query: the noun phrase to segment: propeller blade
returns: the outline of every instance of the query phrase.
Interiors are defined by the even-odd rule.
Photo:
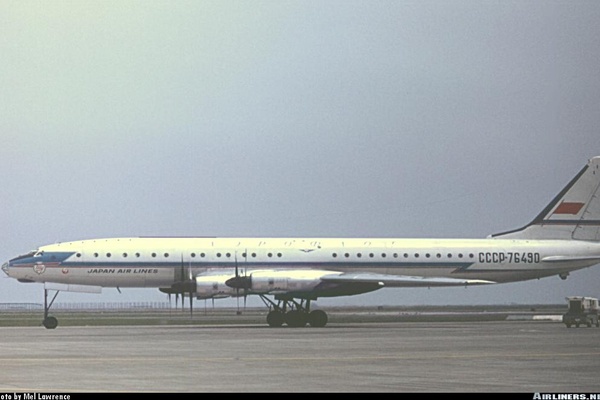
[[[244,290],[244,310],[246,310],[246,303],[249,285],[249,283],[247,275],[247,265],[246,268],[244,270],[244,280],[246,284],[245,283]]]
[[[193,273],[191,263],[191,258],[190,260],[187,267],[188,273],[188,279],[186,283],[187,283],[190,299],[190,318],[193,317],[193,295],[196,289],[195,281],[193,278]],[[183,253],[182,255],[182,260],[183,258]]]
[[[239,280],[238,262],[237,259],[237,250],[235,253],[235,279],[234,277],[236,284]],[[236,295],[237,309],[236,314],[238,315],[240,314],[239,299],[239,286],[236,286]]]
[[[184,281],[185,277],[184,264],[183,255],[182,253],[181,260],[181,261],[179,281],[182,282]]]
[[[239,277],[238,269],[237,252],[235,254],[235,276],[236,278]]]

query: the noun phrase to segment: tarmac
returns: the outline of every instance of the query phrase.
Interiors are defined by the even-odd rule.
[[[130,325],[126,324],[63,326],[51,331],[39,326],[0,326],[0,393],[49,393],[68,394],[90,392],[258,392],[386,392],[409,393],[435,392],[520,393],[600,393],[600,328],[567,328],[555,318],[524,318],[435,320],[408,321],[403,319],[374,321],[372,316],[365,322],[353,322],[334,315],[325,328],[269,328],[264,321],[237,323],[235,319],[207,324]]]

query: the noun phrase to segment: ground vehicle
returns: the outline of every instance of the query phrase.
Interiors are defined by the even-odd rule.
[[[594,324],[598,327],[600,327],[599,317],[598,313],[599,307],[599,303],[597,298],[577,296],[566,297],[568,304],[568,311],[563,315],[562,320],[569,329],[573,324],[578,328],[580,324],[584,324],[590,328]]]

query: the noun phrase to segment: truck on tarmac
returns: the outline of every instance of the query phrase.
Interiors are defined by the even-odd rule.
[[[568,329],[573,325],[579,328],[581,324],[585,324],[588,328],[594,324],[596,327],[600,327],[599,314],[599,302],[597,298],[580,296],[572,296],[566,298],[568,305],[568,311],[562,316],[562,320]]]

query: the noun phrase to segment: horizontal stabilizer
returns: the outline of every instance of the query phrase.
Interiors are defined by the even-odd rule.
[[[364,273],[348,273],[337,275],[327,275],[322,277],[321,280],[326,282],[345,283],[376,283],[383,287],[433,287],[456,286],[461,286],[490,284],[497,283],[492,281],[484,280],[463,279],[430,277],[404,276],[397,276],[384,274]]]
[[[64,291],[70,292],[93,293],[102,293],[102,286],[80,285],[66,284],[46,282],[43,287],[47,290]]]

